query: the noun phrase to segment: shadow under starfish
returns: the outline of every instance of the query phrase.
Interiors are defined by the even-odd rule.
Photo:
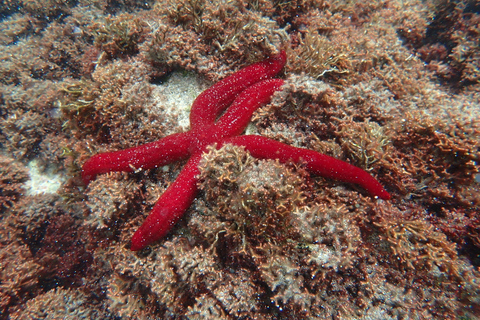
[[[254,135],[241,135],[248,124],[254,111],[264,104],[269,102],[274,92],[280,89],[285,81],[272,78],[280,72],[286,62],[286,55],[283,50],[280,54],[244,68],[214,85],[199,95],[193,104],[190,116],[190,131],[173,134],[154,142],[120,151],[103,153],[93,156],[82,167],[82,178],[86,185],[99,174],[116,171],[130,172],[136,169],[151,169],[184,159],[189,159],[176,179],[161,196],[144,222],[132,237],[131,250],[135,251],[143,248],[165,236],[172,227],[190,206],[198,192],[197,179],[199,172],[198,165],[203,154],[209,145],[214,145],[218,148],[228,143],[244,147],[254,157],[262,159],[277,159],[283,163],[290,161],[304,163],[308,171],[327,178],[358,184],[365,189],[373,196],[388,200],[390,196],[379,182],[364,170],[342,161],[312,150],[293,147],[271,139]]]

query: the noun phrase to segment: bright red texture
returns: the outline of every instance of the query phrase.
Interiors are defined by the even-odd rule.
[[[86,185],[99,174],[116,171],[132,171],[139,168],[149,169],[165,165],[172,162],[187,159],[187,163],[176,179],[161,196],[147,218],[132,238],[131,250],[139,250],[164,237],[192,203],[198,191],[197,187],[198,165],[202,155],[208,146],[216,144],[218,148],[226,143],[243,146],[255,157],[263,159],[277,159],[281,162],[293,161],[305,163],[306,169],[315,174],[329,178],[360,185],[372,195],[384,199],[390,199],[389,195],[375,178],[363,170],[345,162],[311,150],[293,147],[261,136],[241,135],[248,124],[254,111],[264,104],[269,102],[273,93],[281,88],[284,80],[272,78],[282,70],[286,62],[286,55],[284,51],[268,59],[246,67],[216,84],[199,95],[193,104],[190,116],[190,131],[171,135],[154,142],[121,151],[103,153],[94,156],[85,163],[82,169],[82,178]]]

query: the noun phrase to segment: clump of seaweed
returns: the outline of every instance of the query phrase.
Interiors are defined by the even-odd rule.
[[[0,230],[2,234],[2,240],[0,244],[0,253],[2,264],[0,271],[2,282],[0,293],[2,300],[1,308],[6,312],[21,310],[27,301],[53,288],[60,286],[68,286],[76,289],[81,283],[81,279],[86,275],[90,258],[87,247],[92,238],[87,229],[80,226],[76,206],[69,207],[62,203],[57,195],[47,195],[25,196],[9,209],[1,221]]]
[[[8,17],[3,20],[1,25],[0,44],[3,45],[12,45],[18,41],[23,37],[38,33],[42,27],[42,23],[37,19],[27,14],[23,15],[18,13],[16,13]]]
[[[25,192],[24,183],[29,179],[28,170],[24,166],[14,160],[5,156],[0,156],[0,206],[2,209],[2,211],[12,207],[12,205],[18,201],[22,196]]]
[[[291,170],[277,161],[257,160],[242,148],[230,145],[226,145],[217,150],[212,147],[200,163],[201,178],[200,189],[205,191],[207,202],[215,201],[218,205],[217,209],[222,216],[222,220],[230,224],[230,231],[238,232],[242,239],[242,246],[246,246],[245,237],[252,238],[258,241],[260,237],[277,241],[285,236],[284,234],[288,228],[290,219],[290,213],[305,200],[302,190],[303,180]],[[256,229],[251,229],[254,225]]]
[[[0,138],[3,143],[10,152],[18,159],[33,158],[36,152],[36,149],[41,140],[41,137],[45,135],[45,129],[42,124],[47,119],[42,115],[33,111],[28,111],[18,110],[13,114],[9,115],[6,119],[2,119],[1,123],[3,124],[2,136]]]
[[[58,104],[66,121],[63,125],[65,129],[69,129],[71,133],[78,135],[93,135],[98,137],[101,141],[116,140],[121,143],[121,136],[126,136],[126,134],[115,136],[115,130],[135,130],[139,125],[135,122],[144,115],[143,108],[148,106],[152,87],[148,85],[148,67],[139,61],[133,64],[119,60],[115,60],[96,67],[90,79],[85,78],[78,80],[67,80],[61,84]]]
[[[300,236],[300,240],[310,253],[308,259],[308,263],[315,263],[319,268],[339,270],[344,270],[352,267],[354,263],[353,258],[361,242],[361,232],[355,221],[356,217],[356,212],[351,213],[345,205],[341,204],[337,206],[328,207],[325,205],[319,204],[311,207],[303,207],[297,208],[294,212],[294,218],[292,225]]]
[[[388,250],[384,253],[396,257],[395,268],[405,273],[413,272],[414,277],[428,279],[443,287],[450,292],[463,295],[467,292],[477,292],[478,272],[459,255],[459,248],[455,243],[449,240],[445,234],[431,224],[418,208],[412,207],[402,211],[387,204],[380,204],[375,207],[375,213],[373,225],[378,228],[380,232],[379,237],[388,243]],[[478,303],[477,298],[472,297],[467,299],[474,305]]]
[[[93,103],[97,96],[97,94],[92,87],[93,85],[91,81],[86,80],[82,80],[77,82],[67,83],[61,88],[62,97],[59,101],[59,108],[67,118],[77,119],[76,127],[80,124],[86,128],[89,126],[81,119],[88,119],[93,111]]]
[[[97,228],[105,229],[112,225],[118,224],[122,221],[129,217],[134,210],[134,199],[138,200],[142,196],[139,184],[132,181],[125,181],[125,179],[118,179],[119,174],[113,173],[100,176],[90,183],[85,193],[87,197],[87,205],[91,213],[85,222],[86,224],[91,225]],[[139,200],[137,203],[141,203]]]
[[[111,17],[107,18],[105,22],[95,27],[93,33],[95,38],[94,42],[108,57],[110,59],[121,57],[134,55],[139,52],[138,45],[145,40],[148,29],[148,25],[144,22],[130,14],[121,14],[112,18]]]
[[[367,120],[363,122],[341,121],[338,134],[340,142],[346,153],[350,157],[354,159],[357,165],[367,170],[367,171],[372,170],[372,165],[385,155],[385,149],[388,145],[390,141],[383,128],[377,123]]]
[[[26,318],[39,319],[43,318],[62,319],[74,318],[79,319],[105,318],[107,315],[98,309],[88,301],[89,299],[88,295],[80,291],[57,287],[26,302],[25,305],[20,308],[15,312],[12,312],[11,317],[14,318]]]
[[[475,318],[480,310],[479,274],[480,231],[478,91],[478,6],[470,1],[368,1],[279,0],[209,1],[185,0],[151,1],[113,0],[47,1],[8,0],[0,5],[3,16],[0,25],[0,135],[2,187],[0,229],[0,318],[41,318],[50,315],[111,319],[144,318],[319,319],[336,317],[344,319]],[[285,85],[270,104],[257,111],[247,132],[322,152],[368,169],[393,194],[390,202],[372,199],[343,184],[307,174],[302,166],[252,159],[243,149],[227,145],[204,156],[201,192],[185,216],[165,238],[140,252],[128,251],[128,241],[158,197],[181,168],[181,163],[147,171],[101,175],[85,189],[79,179],[79,166],[93,153],[135,146],[185,129],[185,120],[175,115],[182,112],[166,104],[171,97],[163,85],[172,70],[193,72],[204,87],[246,65],[283,49],[289,51]],[[26,163],[34,159],[73,178],[64,184],[60,195],[25,193]]]
[[[262,46],[263,51],[276,53],[278,46],[278,40],[286,40],[286,34],[277,28],[276,23],[267,17],[263,17],[261,12],[246,10],[240,7],[221,1],[206,2],[194,0],[186,0],[179,3],[176,1],[171,3],[166,11],[168,16],[176,25],[180,24],[186,29],[193,29],[196,33],[200,35],[205,42],[211,43],[218,48],[221,52],[237,50],[247,42],[253,43],[258,46]]]
[[[433,226],[421,220],[405,220],[391,221],[389,220],[374,224],[381,229],[384,238],[390,243],[393,253],[409,268],[418,270],[426,268],[431,269],[435,266],[450,276],[455,277],[460,277],[458,266],[456,245],[448,241],[444,234],[434,231]]]
[[[458,1],[442,0],[431,3],[431,19],[428,24],[422,28],[412,30],[409,25],[399,28],[399,32],[409,46],[417,52],[421,59],[428,63],[428,68],[436,73],[441,80],[457,89],[476,84],[480,79],[480,71],[478,67],[480,60],[479,44],[480,28],[480,17],[478,10],[472,2],[466,1]]]
[[[9,13],[20,12],[24,13],[28,13],[38,19],[44,20],[46,22],[51,21],[57,19],[62,19],[71,12],[70,9],[76,5],[76,1],[70,0],[54,0],[40,1],[32,0],[34,1],[26,0],[9,0],[1,3],[0,9],[2,12]]]
[[[316,31],[307,31],[297,37],[299,43],[297,47],[292,49],[288,52],[289,60],[288,68],[295,73],[305,73],[317,79],[328,74],[337,74],[348,73],[352,68],[351,63],[349,60],[350,50],[347,44],[335,42],[331,40],[326,36],[320,34]]]
[[[259,109],[253,116],[253,120],[259,133],[268,137],[299,147],[315,148],[315,146],[319,140],[329,140],[335,137],[335,127],[328,124],[336,117],[341,117],[342,113],[338,105],[340,102],[337,95],[331,86],[322,81],[314,79],[306,75],[300,76],[292,74],[286,81],[281,92],[277,92],[272,99],[271,103]]]
[[[168,1],[157,3],[155,10],[159,16],[166,16],[169,20],[168,26],[159,24],[155,29],[154,35],[146,50],[153,63],[157,65],[167,65],[171,67],[181,67],[190,70],[198,70],[203,73],[208,72],[207,76],[212,80],[217,80],[225,75],[226,69],[225,64],[237,65],[240,59],[248,63],[262,59],[268,54],[277,53],[282,43],[287,41],[288,37],[284,29],[280,28],[272,19],[259,12],[246,9],[243,5],[218,0],[205,2],[190,0],[183,1]],[[214,74],[208,71],[213,65],[218,72]]]
[[[35,296],[38,292],[38,285],[39,279],[38,275],[43,272],[44,267],[40,265],[34,260],[31,252],[27,245],[18,241],[16,233],[14,228],[7,226],[4,221],[0,228],[2,235],[2,239],[0,243],[0,258],[2,262],[0,269],[0,276],[2,279],[2,286],[0,286],[0,309],[3,314],[8,314],[10,307],[24,303]]]
[[[461,124],[455,121],[451,123],[447,122],[437,121],[418,112],[406,114],[404,118],[396,123],[397,127],[396,134],[392,139],[392,143],[400,154],[394,155],[402,157],[404,162],[409,164],[404,168],[418,183],[417,190],[421,190],[427,185],[431,186],[426,191],[435,191],[434,185],[439,186],[445,183],[454,193],[457,186],[469,185],[473,182],[474,174],[478,172],[478,168],[474,163],[480,156],[478,149],[478,124],[474,121]]]

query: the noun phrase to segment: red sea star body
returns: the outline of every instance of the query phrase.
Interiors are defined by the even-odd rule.
[[[324,177],[359,184],[372,195],[384,199],[390,199],[389,195],[375,178],[363,170],[340,160],[311,150],[293,147],[261,136],[247,135],[239,136],[248,124],[254,111],[269,101],[274,92],[280,89],[284,80],[272,78],[283,68],[286,61],[286,55],[283,51],[278,55],[244,68],[214,85],[199,95],[193,104],[190,116],[190,131],[171,135],[154,142],[121,151],[104,153],[93,156],[82,166],[82,179],[86,185],[98,174],[116,171],[132,171],[138,168],[149,169],[165,165],[178,160],[189,159],[176,179],[161,196],[144,222],[132,238],[131,250],[135,251],[143,248],[166,235],[172,227],[190,206],[197,193],[197,177],[199,173],[198,165],[203,153],[208,146],[216,144],[218,148],[227,143],[245,147],[254,157],[265,159],[278,159],[283,163],[289,161],[305,163],[306,169],[313,173]],[[229,106],[228,110],[221,114]]]

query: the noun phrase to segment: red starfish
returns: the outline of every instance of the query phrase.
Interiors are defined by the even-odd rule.
[[[248,66],[219,82],[199,95],[193,104],[190,116],[190,131],[173,134],[154,142],[121,151],[104,153],[93,156],[82,166],[82,179],[86,185],[98,174],[116,171],[132,171],[138,168],[149,169],[165,165],[178,160],[189,159],[177,178],[162,195],[141,227],[137,230],[132,239],[131,250],[135,251],[143,248],[166,235],[171,228],[190,206],[197,193],[198,164],[207,146],[217,144],[217,148],[227,143],[243,146],[256,158],[267,159],[278,159],[283,163],[289,161],[305,163],[307,170],[324,177],[357,184],[363,187],[372,195],[384,199],[389,199],[390,195],[372,176],[363,170],[345,162],[311,150],[293,147],[261,136],[247,135],[240,136],[249,122],[254,111],[269,101],[274,92],[280,89],[283,84],[282,79],[272,79],[283,67],[286,61],[286,55],[283,50],[280,54],[258,63]],[[217,117],[230,105],[228,109],[217,121]]]

